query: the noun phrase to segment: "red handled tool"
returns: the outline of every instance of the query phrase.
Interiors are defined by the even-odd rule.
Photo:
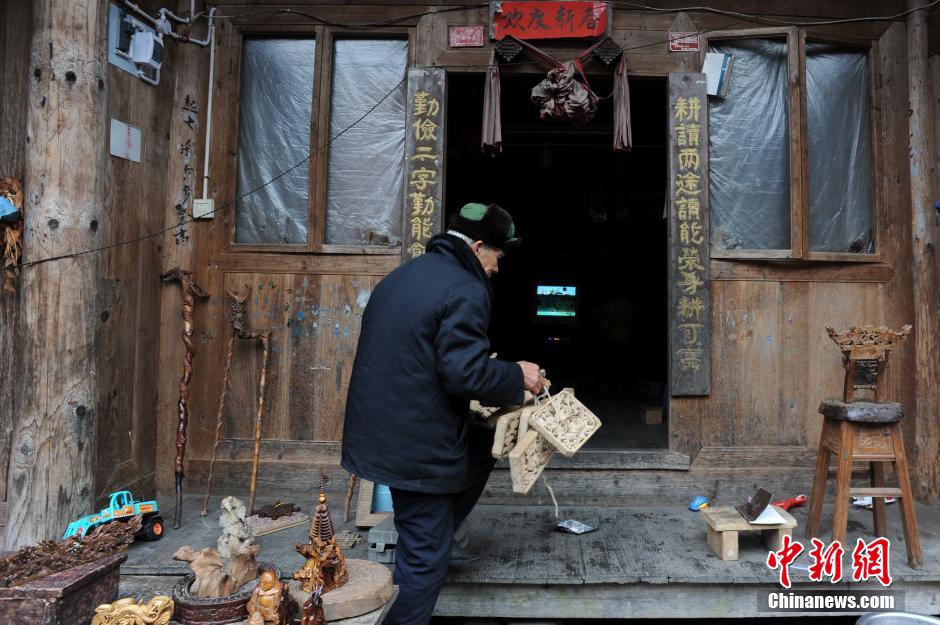
[[[793,507],[803,506],[807,500],[807,496],[802,494],[797,496],[786,499],[775,501],[772,505],[782,508],[784,510],[788,510]]]

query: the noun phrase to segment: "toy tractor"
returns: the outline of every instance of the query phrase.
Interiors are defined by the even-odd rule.
[[[158,514],[158,506],[156,501],[145,501],[135,502],[129,491],[124,490],[115,492],[110,495],[109,506],[94,514],[83,517],[69,524],[63,539],[75,536],[81,538],[90,530],[97,526],[117,520],[128,520],[139,514],[142,518],[142,529],[138,536],[151,541],[160,539],[163,535],[164,527],[162,518]]]

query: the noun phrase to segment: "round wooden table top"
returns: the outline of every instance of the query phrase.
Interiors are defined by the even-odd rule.
[[[324,615],[328,622],[358,616],[379,609],[392,597],[393,588],[391,571],[383,564],[359,559],[347,559],[346,563],[349,579],[346,584],[323,595]],[[300,588],[299,582],[293,581],[289,583],[291,596],[301,607],[310,595]]]

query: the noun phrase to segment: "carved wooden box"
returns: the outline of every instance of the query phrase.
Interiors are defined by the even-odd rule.
[[[117,597],[121,564],[126,560],[126,554],[122,553],[105,557],[90,563],[73,567],[61,572],[46,576],[19,586],[0,589],[0,623],[40,625],[68,625],[89,623],[94,615],[95,608],[100,604],[113,602]]]

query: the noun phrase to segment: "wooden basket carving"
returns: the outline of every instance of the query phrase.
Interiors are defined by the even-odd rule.
[[[576,398],[572,389],[566,388],[554,396],[547,404],[543,404],[529,416],[528,426],[537,431],[556,449],[565,456],[569,457],[574,455],[601,426],[601,420]]]

